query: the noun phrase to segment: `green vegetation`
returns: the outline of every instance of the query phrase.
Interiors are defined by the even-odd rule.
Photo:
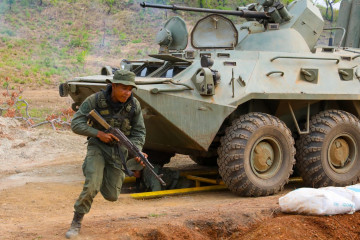
[[[138,38],[140,39],[136,39],[132,40],[132,44],[133,43],[137,44],[135,43],[141,43],[142,41],[142,39]]]
[[[30,107],[28,111],[29,114],[32,118],[37,119],[40,121],[44,121],[45,120],[45,116],[49,115],[53,113],[53,109],[47,108],[38,108]],[[26,115],[25,108],[25,107],[23,104],[20,109],[21,114],[24,116]]]
[[[331,20],[331,16],[329,15],[331,15],[330,10],[326,11],[326,7],[319,5],[316,6],[319,8],[322,15],[325,20],[326,18],[329,22]],[[333,18],[333,22],[336,22],[338,17],[339,11],[338,9],[333,9],[334,13]]]
[[[137,1],[131,0],[120,1],[108,0],[89,1],[83,0],[16,0],[0,1],[0,16],[2,20],[0,30],[0,84],[10,83],[17,85],[55,85],[72,77],[98,72],[98,63],[93,63],[87,59],[96,59],[101,58],[104,66],[107,62],[109,57],[121,59],[126,57],[123,53],[136,57],[139,49],[123,49],[128,48],[128,43],[144,43],[153,49],[157,48],[153,40],[153,29],[159,29],[165,18],[152,17],[152,13],[147,15],[143,9],[142,17],[135,13],[140,9]],[[131,26],[138,30],[131,29],[127,26]],[[151,36],[147,39],[143,39],[144,36]],[[144,31],[144,22],[146,22],[146,28]]]

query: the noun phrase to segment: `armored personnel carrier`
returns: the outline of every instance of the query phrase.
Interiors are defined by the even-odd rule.
[[[185,22],[177,16],[168,20],[157,34],[156,40],[160,46],[158,54],[150,55],[147,60],[132,61],[122,60],[120,68],[135,72],[138,90],[133,93],[141,103],[147,131],[145,149],[151,161],[166,162],[176,153],[189,155],[196,163],[206,165],[217,164],[223,181],[232,192],[244,196],[258,196],[269,195],[279,192],[288,181],[295,166],[305,183],[312,187],[341,186],[357,183],[360,178],[360,82],[360,50],[328,46],[315,46],[324,26],[323,18],[314,4],[307,0],[297,0],[286,6],[272,0],[261,0],[256,3],[230,11],[142,3],[140,6],[189,11],[206,12],[210,14],[197,22],[189,37]],[[99,75],[76,78],[60,85],[60,96],[70,95],[74,102],[73,107],[75,111],[87,96],[105,88],[105,80],[113,74],[114,68],[104,67]],[[242,24],[235,25],[226,15],[232,15],[246,18]]]

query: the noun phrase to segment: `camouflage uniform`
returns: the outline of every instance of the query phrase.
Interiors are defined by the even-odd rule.
[[[114,73],[113,78],[105,80],[108,82],[122,85],[127,87],[117,91],[114,95],[116,102],[112,101],[112,85],[108,85],[105,91],[98,92],[90,96],[83,102],[74,116],[71,126],[73,132],[82,135],[88,136],[88,141],[87,154],[82,167],[85,178],[85,182],[81,193],[74,206],[75,210],[73,220],[70,227],[65,236],[69,238],[75,237],[79,234],[83,217],[90,209],[95,196],[100,191],[104,198],[110,201],[116,201],[120,192],[125,175],[122,169],[121,157],[117,155],[116,145],[106,144],[97,138],[99,130],[104,131],[100,125],[89,126],[87,116],[91,110],[95,109],[112,127],[120,129],[137,148],[141,150],[145,141],[145,127],[140,104],[133,94],[123,103],[118,99],[122,97],[127,97],[130,90],[127,86],[137,87],[135,83],[135,73],[124,70],[119,70]],[[121,146],[120,151],[126,160],[128,157],[127,149]],[[135,168],[140,168],[138,164]]]
[[[141,150],[144,144],[145,138],[145,128],[140,106],[140,104],[136,98],[132,96],[117,109],[112,108],[105,96],[111,91],[111,86],[108,86],[107,90],[89,96],[81,105],[79,109],[74,116],[71,127],[74,132],[78,134],[84,135],[89,137],[86,157],[82,167],[85,178],[85,182],[83,190],[74,206],[76,212],[85,214],[89,212],[93,199],[100,190],[104,198],[110,201],[116,201],[120,192],[125,175],[122,169],[122,165],[120,157],[115,154],[115,147],[102,142],[96,137],[99,130],[102,130],[100,126],[89,126],[87,123],[87,115],[91,110],[96,109],[109,124],[113,127],[119,128],[129,139],[129,140]],[[122,148],[123,155],[127,160],[127,149]]]

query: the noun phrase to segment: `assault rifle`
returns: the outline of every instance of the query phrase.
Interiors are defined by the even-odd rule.
[[[139,157],[140,159],[150,171],[158,180],[163,186],[166,186],[166,183],[161,179],[162,175],[159,175],[153,171],[154,167],[148,160],[131,141],[122,133],[119,129],[111,127],[101,115],[100,115],[95,109],[89,112],[88,118],[89,118],[93,121],[98,123],[103,127],[105,128],[107,133],[110,133],[117,137],[119,140],[118,144],[118,154],[120,154],[121,159],[123,163],[125,171],[126,171],[129,176],[133,176],[133,173],[129,170],[127,169],[126,164],[126,160],[123,155],[122,157],[121,151],[119,148],[121,145],[125,146],[128,150],[129,154],[135,157]]]

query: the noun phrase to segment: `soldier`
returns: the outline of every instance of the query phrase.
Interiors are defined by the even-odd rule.
[[[100,191],[104,198],[109,201],[116,201],[120,192],[125,175],[122,169],[121,157],[128,158],[127,148],[121,148],[120,156],[116,152],[114,141],[120,141],[112,134],[104,132],[101,127],[96,125],[90,126],[88,123],[87,115],[91,110],[96,109],[111,126],[120,129],[127,136],[129,140],[141,150],[145,141],[145,127],[139,101],[132,95],[132,89],[137,87],[135,83],[135,73],[124,70],[119,70],[114,73],[113,79],[106,80],[109,84],[106,89],[90,96],[83,102],[74,116],[71,126],[73,131],[78,134],[88,136],[87,154],[82,167],[85,178],[85,182],[81,193],[74,206],[75,210],[73,220],[69,229],[66,234],[67,239],[77,236],[80,232],[81,224],[84,214],[88,213],[95,196]],[[139,158],[136,158],[138,167],[134,170],[138,170],[139,165],[143,165]]]
[[[169,168],[165,167],[164,168],[162,164],[153,164],[154,168],[153,171],[159,175],[162,175],[162,179],[166,182],[166,186],[162,186],[160,183],[150,171],[146,168],[141,172],[141,182],[144,186],[144,191],[160,191],[165,190],[185,188],[194,187],[194,182],[190,180],[186,179],[186,177],[184,177],[180,176],[180,172],[177,170],[173,170]]]

